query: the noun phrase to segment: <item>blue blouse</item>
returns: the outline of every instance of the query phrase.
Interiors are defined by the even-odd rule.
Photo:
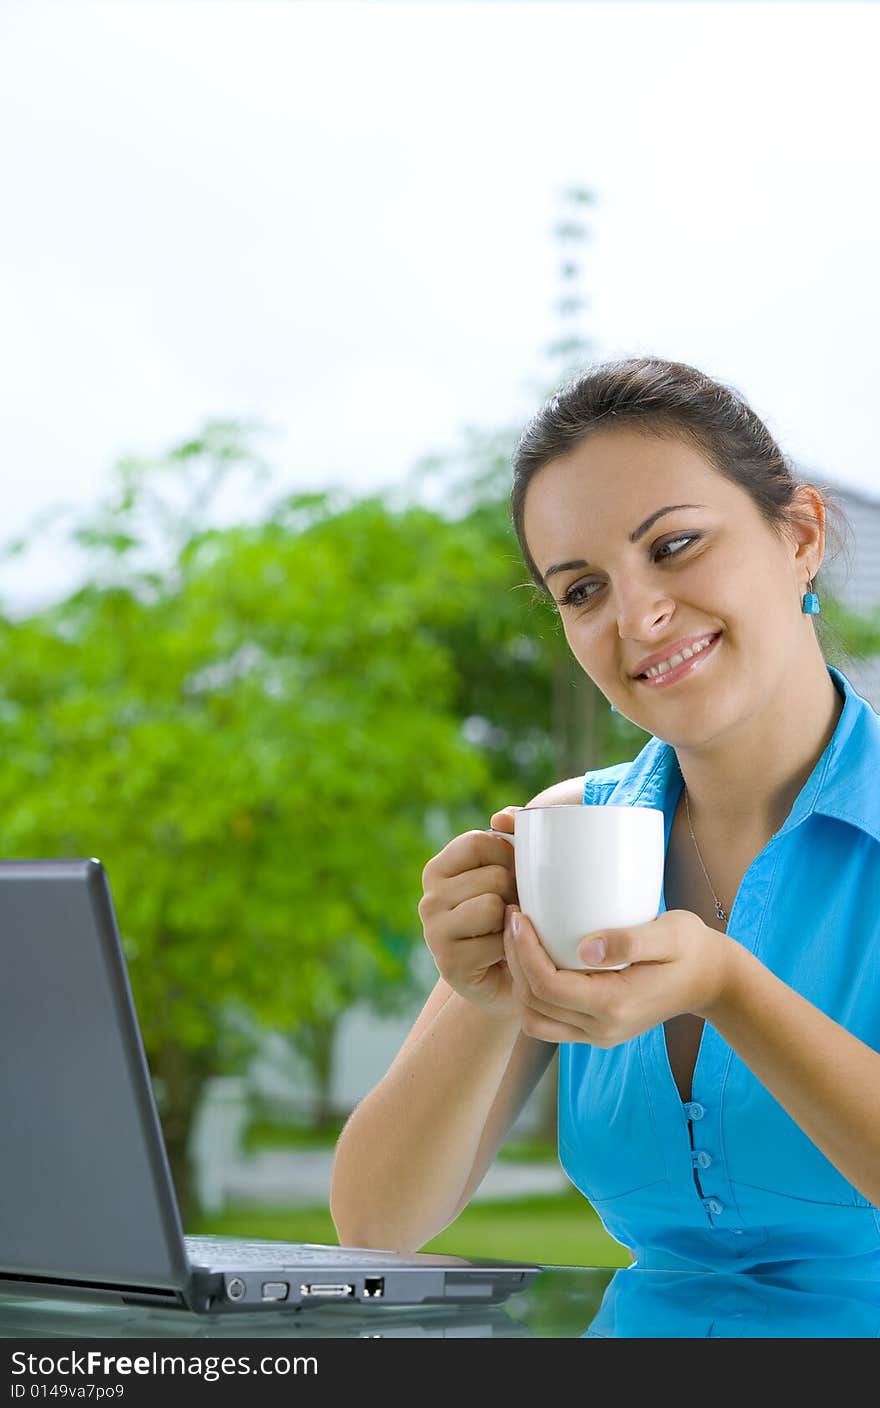
[[[572,1042],[559,1045],[558,1136],[560,1161],[567,1176],[592,1204],[609,1234],[632,1252],[635,1265],[651,1269],[762,1270],[793,1264],[844,1277],[880,1277],[880,1212],[826,1158],[711,1025],[705,1022],[694,1071],[690,1102],[682,1102],[669,1063],[662,1024],[609,1050]],[[880,716],[838,669],[826,665],[844,702],[834,733],[798,796],[784,824],[745,871],[726,930],[779,978],[867,1045],[880,1050]],[[673,746],[652,737],[634,760],[585,774],[584,804],[643,805],[664,810],[666,844],[684,782]]]

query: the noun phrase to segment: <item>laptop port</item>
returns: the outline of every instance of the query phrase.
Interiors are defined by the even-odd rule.
[[[245,1283],[240,1277],[233,1277],[228,1281],[226,1289],[228,1298],[232,1300],[239,1300],[245,1295],[246,1289]]]
[[[289,1291],[289,1285],[285,1282],[266,1282],[262,1284],[262,1299],[265,1301],[283,1301],[287,1299]]]
[[[355,1291],[353,1284],[343,1283],[307,1283],[300,1286],[300,1291],[303,1296],[334,1298],[354,1297]]]
[[[365,1277],[364,1284],[364,1298],[381,1298],[384,1294],[384,1277]]]

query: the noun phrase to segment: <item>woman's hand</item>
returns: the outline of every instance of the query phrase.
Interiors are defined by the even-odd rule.
[[[425,865],[422,875],[423,895],[418,907],[425,939],[440,975],[457,993],[494,1015],[508,1017],[518,1012],[504,951],[503,930],[506,905],[517,903],[513,845],[482,830],[473,830],[455,837]],[[515,807],[508,807],[490,817],[493,828],[513,833]]]
[[[520,1008],[522,1030],[529,1036],[550,1042],[582,1042],[605,1048],[614,1047],[683,1012],[706,1016],[723,995],[733,939],[709,927],[693,912],[673,909],[642,925],[604,930],[582,938],[577,953],[587,964],[631,964],[621,971],[577,971],[558,968],[544,949],[530,920],[513,905],[507,907],[504,950],[515,996]],[[584,946],[602,939],[605,944],[605,955]],[[512,922],[515,918],[518,931],[514,936]]]

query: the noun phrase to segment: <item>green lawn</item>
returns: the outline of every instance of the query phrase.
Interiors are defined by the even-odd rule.
[[[328,1125],[317,1129],[299,1124],[259,1119],[252,1119],[244,1131],[242,1149],[249,1154],[266,1150],[289,1149],[333,1149],[346,1120],[340,1117]],[[508,1139],[500,1148],[496,1156],[500,1161],[532,1162],[555,1161],[557,1157],[556,1141],[536,1138]]]
[[[617,1267],[630,1265],[630,1254],[607,1234],[593,1211],[581,1195],[573,1191],[555,1195],[534,1197],[517,1201],[471,1202],[453,1223],[420,1250],[515,1260],[521,1259],[546,1263]],[[275,1209],[238,1207],[205,1217],[186,1229],[192,1233],[208,1233],[334,1244],[339,1242],[329,1211],[323,1206],[301,1208]]]

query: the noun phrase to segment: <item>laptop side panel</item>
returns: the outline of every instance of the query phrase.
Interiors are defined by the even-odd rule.
[[[97,860],[0,861],[0,1140],[0,1281],[61,1281],[187,1292],[191,1279],[176,1200],[105,871]]]

